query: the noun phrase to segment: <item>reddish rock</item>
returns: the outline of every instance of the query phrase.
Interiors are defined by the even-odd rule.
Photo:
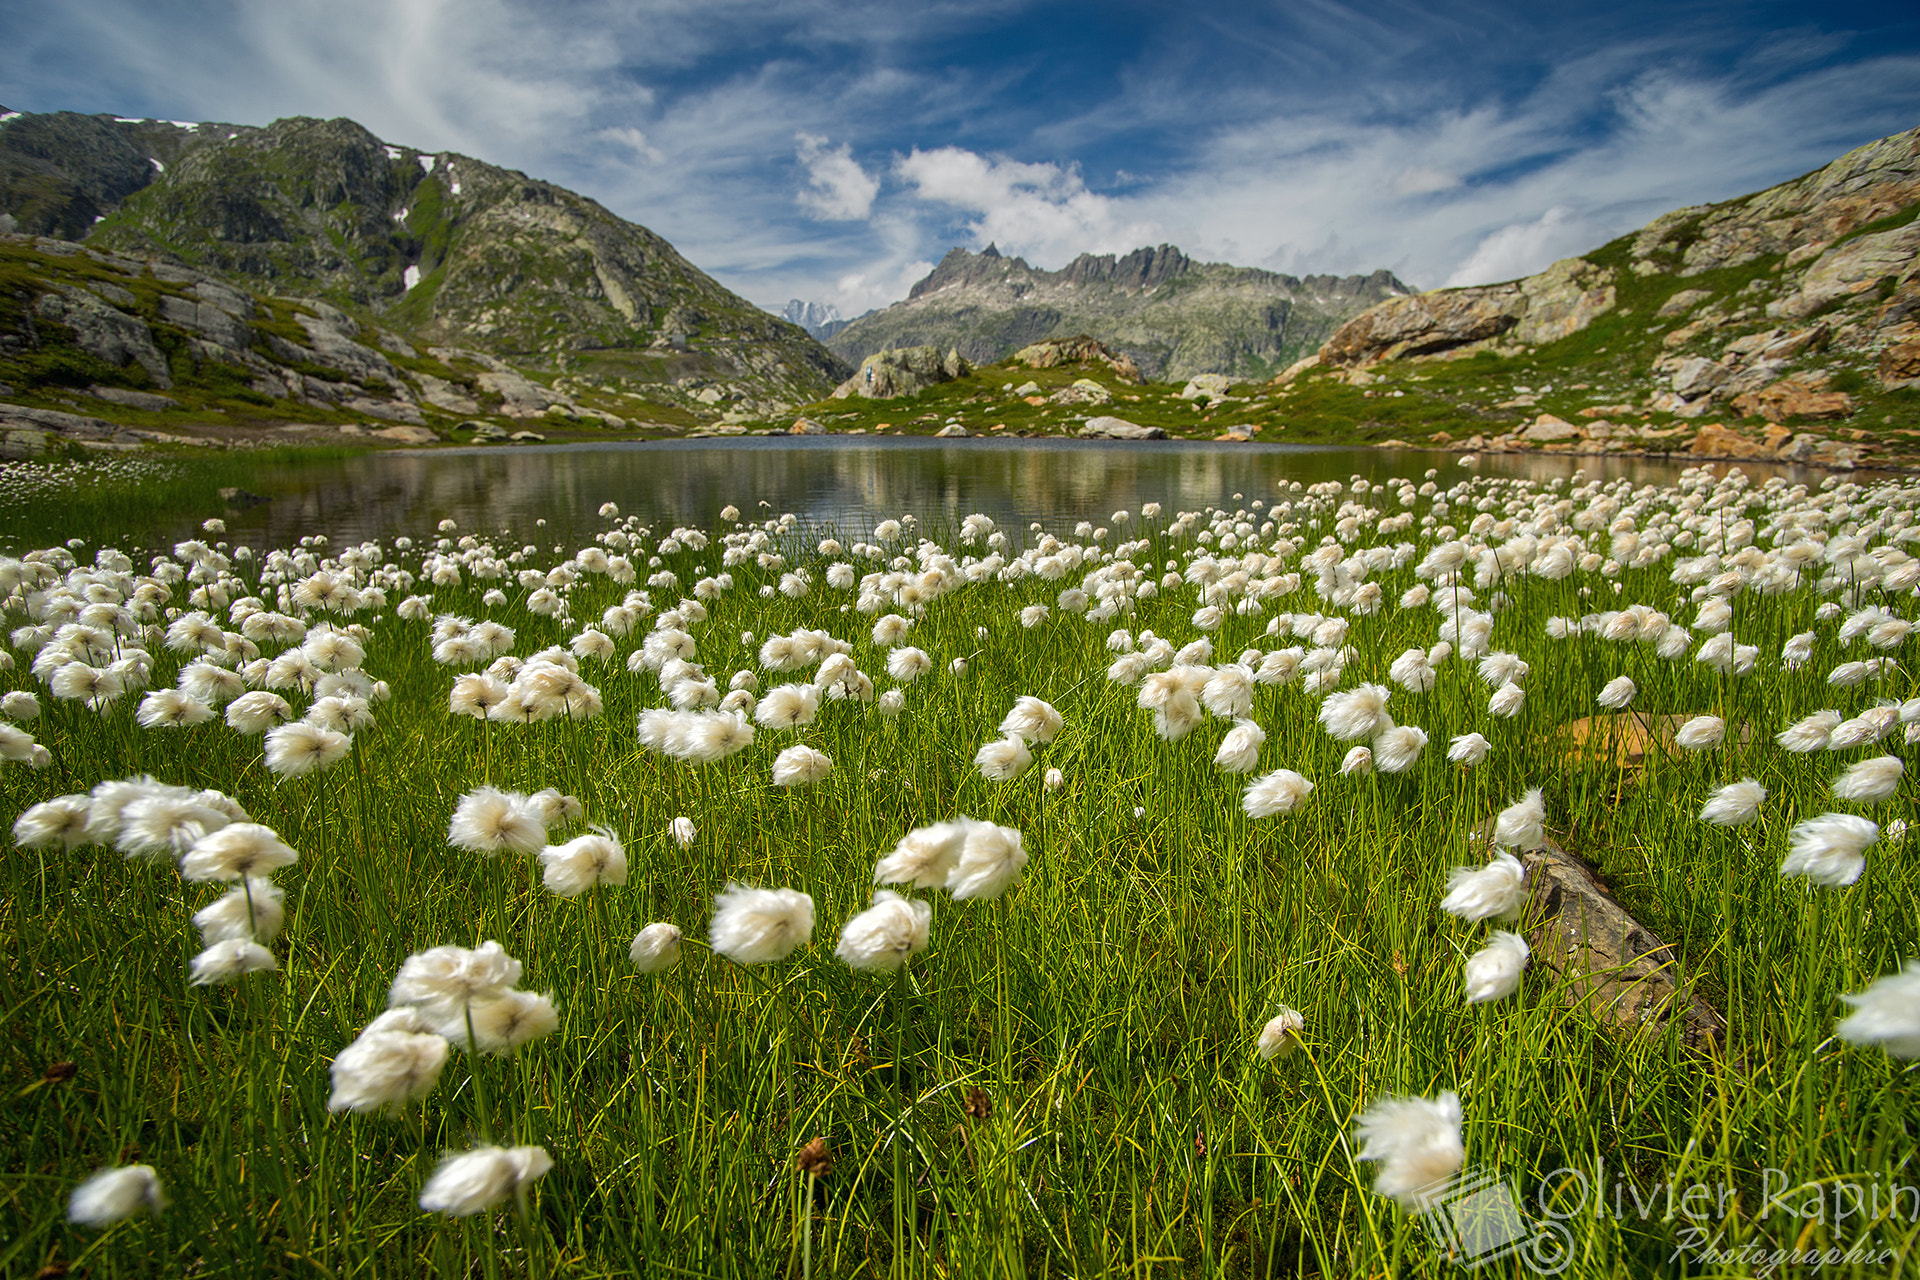
[[[1776,423],[1792,418],[1814,419],[1818,420],[1844,418],[1853,411],[1853,401],[1848,393],[1819,391],[1803,382],[1793,379],[1784,379],[1761,390],[1736,397],[1733,403],[1736,410],[1745,415],[1759,416]]]

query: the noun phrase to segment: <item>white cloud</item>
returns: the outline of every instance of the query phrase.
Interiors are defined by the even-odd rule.
[[[942,147],[927,151],[916,149],[896,162],[895,170],[920,199],[976,214],[966,229],[978,244],[994,243],[1007,252],[1029,257],[1037,265],[1058,265],[1081,253],[1121,252],[1151,242],[1157,231],[1153,221],[1128,214],[1126,202],[1088,190],[1078,171],[1051,164],[991,159],[959,147]]]
[[[1594,232],[1566,206],[1556,205],[1534,220],[1506,225],[1485,236],[1471,255],[1457,267],[1445,282],[1447,287],[1505,281],[1531,274],[1560,257],[1574,256],[1595,246]]]
[[[801,132],[797,136],[799,161],[806,168],[808,186],[797,193],[798,204],[822,219],[853,221],[866,219],[881,184],[852,159],[850,144],[843,143],[836,147],[829,147],[825,138]]]
[[[630,125],[601,130],[598,136],[608,141],[625,147],[643,162],[655,165],[664,163],[666,159],[665,153],[652,143],[645,132]]]

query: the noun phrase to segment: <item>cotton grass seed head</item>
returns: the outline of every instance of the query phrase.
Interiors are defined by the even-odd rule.
[[[1856,1045],[1878,1047],[1895,1057],[1905,1059],[1920,1058],[1920,961],[1908,960],[1900,973],[1882,976],[1863,992],[1842,997],[1856,1011],[1839,1022],[1835,1031],[1841,1038]]]
[[[1304,1027],[1304,1017],[1289,1007],[1281,1006],[1277,1013],[1262,1027],[1256,1042],[1256,1053],[1262,1060],[1271,1061],[1291,1053],[1300,1043],[1300,1034]]]
[[[553,1160],[543,1148],[535,1146],[507,1148],[484,1146],[462,1153],[446,1156],[421,1191],[420,1208],[451,1217],[475,1216],[523,1192],[553,1167]]]
[[[454,847],[489,856],[505,851],[531,853],[545,846],[547,828],[539,808],[524,795],[491,787],[481,787],[467,793],[457,802],[449,826],[448,842]]]
[[[345,1110],[363,1114],[398,1111],[425,1098],[435,1088],[449,1053],[449,1042],[440,1035],[396,1030],[369,1029],[337,1055],[330,1069],[333,1088],[327,1104],[330,1112]]]
[[[1032,765],[1033,757],[1025,741],[1018,737],[1007,737],[984,745],[977,751],[974,762],[982,776],[990,781],[1009,781],[1017,777]]]
[[[1447,893],[1440,904],[1443,911],[1470,922],[1494,918],[1511,921],[1517,919],[1524,901],[1525,871],[1519,860],[1505,850],[1496,850],[1489,862],[1480,868],[1455,867],[1450,874]]]
[[[1064,719],[1052,705],[1037,697],[1022,695],[1000,724],[999,731],[1003,736],[1021,739],[1034,744],[1048,744],[1055,739],[1064,726]]]
[[[157,1216],[168,1203],[155,1169],[143,1164],[101,1169],[75,1188],[69,1198],[66,1217],[69,1222],[88,1227],[107,1227],[140,1214]]]
[[[1767,789],[1755,779],[1750,777],[1715,788],[1699,814],[1703,821],[1720,826],[1736,826],[1752,822],[1758,816],[1761,804],[1767,795]]]
[[[628,955],[637,973],[646,974],[664,972],[679,963],[681,956],[682,931],[675,925],[665,922],[655,922],[644,927],[634,938]]]
[[[889,973],[898,971],[910,956],[926,949],[930,939],[931,904],[921,900],[909,899],[887,889],[875,890],[871,906],[850,920],[843,928],[835,954],[850,967],[860,971]]]
[[[1884,755],[1857,762],[1835,779],[1831,790],[1836,799],[1865,803],[1877,803],[1892,798],[1897,792],[1904,774],[1904,764],[1898,757]]]
[[[1297,771],[1282,768],[1265,775],[1249,784],[1243,793],[1242,808],[1248,817],[1256,819],[1294,811],[1303,803],[1314,788],[1314,784]]]
[[[814,923],[814,903],[810,896],[794,889],[763,889],[730,882],[716,898],[709,930],[714,951],[742,965],[777,963],[787,958],[794,950],[810,941]]]
[[[1502,930],[1494,932],[1486,946],[1467,961],[1465,968],[1466,1001],[1470,1004],[1486,1003],[1505,998],[1517,989],[1530,955],[1530,947],[1518,933]]]
[[[1829,813],[1800,822],[1790,832],[1788,854],[1779,871],[1783,877],[1805,876],[1813,884],[1825,887],[1843,887],[1856,881],[1865,869],[1864,851],[1879,836],[1878,824],[1856,815]]]
[[[180,867],[183,878],[190,881],[237,881],[251,877],[264,876],[297,862],[299,855],[270,828],[257,823],[231,823],[203,837],[191,846]]]
[[[1502,810],[1496,817],[1493,839],[1496,844],[1524,852],[1544,847],[1546,843],[1544,824],[1546,814],[1542,790],[1537,788],[1528,791],[1522,799]]]
[[[251,878],[242,887],[236,887],[194,915],[193,921],[205,944],[236,939],[251,939],[264,945],[271,942],[282,929],[285,917],[284,891],[270,880],[263,878]]]
[[[628,864],[622,843],[613,832],[605,828],[597,828],[559,845],[547,845],[537,855],[543,870],[543,883],[548,890],[561,897],[574,897],[595,887],[625,885],[628,877]]]
[[[1356,1159],[1379,1162],[1382,1167],[1374,1185],[1375,1193],[1394,1200],[1410,1212],[1422,1212],[1436,1202],[1466,1158],[1460,1129],[1462,1113],[1458,1095],[1448,1090],[1434,1099],[1407,1096],[1376,1101],[1357,1118],[1355,1134],[1362,1143]]]
[[[1454,738],[1450,744],[1447,757],[1449,761],[1467,767],[1478,765],[1486,759],[1491,749],[1491,744],[1487,738],[1475,731]]]
[[[1022,834],[1016,829],[988,822],[961,818],[966,832],[959,857],[952,867],[945,886],[956,900],[981,899],[996,900],[1019,879],[1030,857],[1024,849]]]
[[[191,961],[191,985],[198,986],[222,984],[249,973],[277,969],[277,961],[270,951],[250,939],[234,938],[210,944]]]
[[[832,760],[822,752],[801,743],[784,749],[774,760],[772,768],[772,781],[775,786],[786,788],[812,785],[826,778],[833,768]]]

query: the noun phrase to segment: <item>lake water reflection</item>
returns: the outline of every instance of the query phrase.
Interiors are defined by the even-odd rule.
[[[1039,520],[1050,528],[1084,519],[1103,524],[1114,511],[1158,500],[1171,512],[1273,497],[1276,484],[1406,476],[1418,481],[1432,468],[1444,485],[1468,475],[1456,453],[1174,442],[1115,445],[1060,441],[938,441],[919,439],[852,441],[838,437],[449,450],[375,454],[342,461],[265,468],[250,487],[270,501],[227,517],[232,541],[282,546],[306,534],[324,533],[336,540],[423,533],[448,516],[464,530],[546,543],[604,527],[595,514],[606,500],[654,525],[713,525],[726,505],[738,506],[746,518],[792,512],[809,527],[865,537],[879,519],[911,512],[931,529],[978,510],[1013,531]],[[1679,477],[1684,465],[1662,460],[1487,454],[1478,473],[1545,479],[1575,475],[1663,483]],[[1775,473],[1813,484],[1825,473],[1798,468],[1747,466],[1756,480]]]

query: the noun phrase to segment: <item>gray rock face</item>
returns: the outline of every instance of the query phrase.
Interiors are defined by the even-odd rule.
[[[990,248],[978,254],[955,248],[910,293],[908,299],[854,321],[828,339],[832,349],[849,360],[920,344],[952,345],[977,364],[997,361],[1039,340],[1086,334],[1127,355],[1148,376],[1173,380],[1208,371],[1262,372],[1308,352],[1342,322],[1378,300],[1410,291],[1386,270],[1367,276],[1297,278],[1228,264],[1195,262],[1171,245],[1121,255],[1083,255],[1058,271],[1042,270]]]
[[[132,363],[141,366],[157,386],[170,389],[172,382],[166,360],[154,343],[147,323],[115,308],[88,291],[69,286],[40,296],[34,309],[44,319],[67,326],[73,334],[75,345],[109,364],[123,368]]]
[[[1672,391],[1689,400],[1704,395],[1726,384],[1732,376],[1732,371],[1720,364],[1704,357],[1694,357],[1683,362],[1672,375],[1671,382]]]
[[[160,316],[164,320],[187,329],[228,352],[236,353],[247,350],[251,343],[251,331],[240,315],[252,313],[250,303],[246,313],[237,313],[209,302],[162,295],[159,300]]]
[[[102,386],[89,387],[89,393],[99,399],[129,407],[156,412],[181,408],[180,404],[169,397],[122,388]]]
[[[832,398],[841,399],[856,396],[873,399],[885,399],[914,395],[928,385],[953,380],[971,373],[971,366],[952,349],[944,355],[935,347],[928,345],[882,351],[867,357],[852,377],[835,389]]]
[[[1089,419],[1076,434],[1085,438],[1100,438],[1122,440],[1149,440],[1168,439],[1168,434],[1165,429],[1157,426],[1145,426],[1112,416],[1100,416]]]
[[[1217,373],[1205,373],[1196,375],[1189,380],[1179,393],[1180,398],[1189,400],[1198,399],[1224,399],[1228,397],[1230,386],[1230,379],[1225,375]]]

